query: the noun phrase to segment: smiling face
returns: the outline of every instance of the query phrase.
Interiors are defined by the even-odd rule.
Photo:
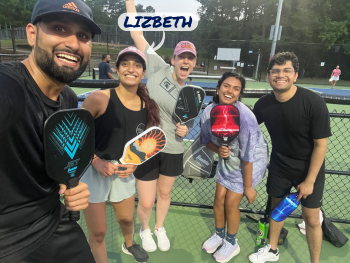
[[[293,65],[291,61],[285,61],[287,62],[283,65],[276,65],[278,64],[273,65],[270,71],[267,76],[267,81],[276,93],[277,92],[281,92],[279,93],[287,92],[293,86],[296,81],[298,77],[298,73],[294,71]]]
[[[193,69],[196,64],[196,59],[195,55],[190,52],[184,52],[172,58],[171,62],[174,66],[174,72],[178,81],[183,82],[187,79],[189,74],[191,73]],[[182,85],[182,82],[178,84]]]
[[[37,24],[36,29],[35,43],[31,42],[30,44],[34,47],[33,51],[35,63],[44,73],[62,83],[68,83],[73,81],[79,77],[85,70],[91,54],[91,41],[92,37],[91,32],[87,25],[75,17],[68,15],[63,19],[62,17],[54,16],[49,19],[47,17]]]
[[[118,64],[117,68],[117,72],[121,83],[124,87],[127,86],[138,86],[138,85],[144,77],[144,76],[146,72],[144,69],[143,64],[143,60],[137,55],[128,53],[119,58],[117,65]]]
[[[242,87],[241,81],[234,77],[229,77],[224,80],[219,88],[217,88],[217,91],[219,99],[219,104],[229,104],[234,105],[237,100],[238,100],[241,93]]]

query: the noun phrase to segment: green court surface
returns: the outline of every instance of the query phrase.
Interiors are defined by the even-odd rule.
[[[217,262],[210,255],[201,250],[202,244],[215,230],[213,214],[212,210],[205,209],[171,206],[165,222],[166,231],[171,243],[171,248],[168,252],[163,252],[159,250],[149,253],[150,258],[148,263],[199,263],[204,262],[213,263]],[[280,252],[280,263],[310,263],[306,237],[297,229],[296,224],[302,221],[299,219],[287,219],[285,225],[289,233],[284,245],[279,246]],[[123,238],[119,226],[114,217],[114,213],[111,205],[107,204],[107,233],[105,239],[109,263],[127,263],[135,262],[133,258],[129,255],[124,254],[121,249]],[[248,255],[256,250],[255,243],[257,224],[249,219],[248,220],[242,212],[240,228],[237,237],[241,249],[241,253],[228,262],[242,263],[249,262]],[[325,241],[322,242],[321,263],[348,263],[350,256],[350,246],[349,242],[341,248],[337,248]],[[135,231],[134,238],[137,243],[141,245],[141,240],[138,234],[140,225],[135,212],[134,216],[135,220]],[[335,224],[348,238],[350,235],[350,225],[342,224]],[[87,236],[87,231],[83,216],[79,223]],[[153,228],[155,223],[155,213],[154,211],[149,225]]]
[[[172,246],[171,250],[167,252],[158,251],[150,253],[150,262],[173,262],[180,263],[203,262],[215,262],[210,255],[201,250],[202,243],[214,230],[214,220],[212,210],[205,209],[171,206],[165,224]],[[350,176],[327,174],[324,195],[324,202],[323,207],[328,217],[335,218],[349,219],[348,211],[350,211]],[[347,165],[349,161],[350,144],[347,140],[350,136],[350,119],[332,118],[331,123],[333,135],[328,142],[330,146],[326,156],[326,169],[334,170],[347,171]],[[172,198],[172,202],[182,202],[196,204],[212,205],[215,191],[215,178],[202,181],[195,181],[191,184],[184,177],[179,177],[175,183]],[[300,222],[300,219],[287,219],[286,226],[289,232],[286,243],[280,247],[281,256],[279,263],[309,262],[307,245],[305,237],[296,227],[296,222]],[[108,227],[106,240],[109,262],[135,262],[132,257],[124,254],[121,250],[123,240],[119,226],[115,220],[111,205],[107,205],[107,223]],[[242,253],[229,262],[249,262],[247,257],[255,248],[254,240],[257,224],[242,216],[241,226],[237,236]],[[349,242],[343,248],[337,248],[323,240],[321,262],[329,262],[346,263],[350,262]],[[242,208],[257,210],[265,209],[266,194],[265,185],[266,177],[257,189],[258,197],[252,206],[244,198],[241,204]],[[343,105],[327,104],[330,112],[336,111],[350,113],[350,105]],[[265,82],[247,82],[247,89],[270,89],[269,84]],[[350,224],[335,224],[348,238],[350,234]],[[243,104],[254,105],[257,99],[253,98],[243,98]],[[73,88],[78,95],[95,89]],[[135,233],[139,231],[140,225],[135,212]],[[328,88],[330,86],[312,85],[300,85],[305,87]],[[85,223],[83,219],[79,222],[87,235]],[[266,129],[262,124],[262,129],[268,142],[269,140]],[[153,228],[155,220],[153,212],[151,220],[151,227]],[[142,242],[136,233],[135,237],[136,243]],[[345,87],[335,87],[339,89],[350,89]],[[295,212],[300,215],[300,209]],[[91,76],[84,78],[91,80]],[[271,151],[271,143],[268,147]]]

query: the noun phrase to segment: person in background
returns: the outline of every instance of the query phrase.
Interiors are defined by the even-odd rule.
[[[319,218],[319,213],[322,202],[325,179],[325,165],[324,161],[327,148],[327,140],[331,135],[329,112],[325,101],[319,96],[310,90],[294,85],[298,77],[299,63],[297,56],[291,52],[283,52],[275,55],[269,62],[267,80],[274,91],[264,96],[257,101],[253,110],[259,124],[264,123],[271,137],[272,147],[267,184],[267,192],[272,198],[271,207],[273,207],[295,187],[298,193],[298,200],[301,200],[302,214],[306,227],[306,237],[310,254],[311,263],[319,263],[322,241],[322,230]],[[284,222],[277,222],[271,219],[269,226],[269,244],[249,256],[249,260],[253,263],[263,263],[267,261],[279,261],[278,239]]]
[[[225,72],[219,80],[217,86],[216,94],[213,98],[214,103],[210,104],[203,112],[201,120],[201,127],[200,142],[212,151],[219,155],[216,177],[216,189],[214,203],[215,233],[207,240],[203,244],[202,249],[208,253],[214,253],[213,258],[218,262],[227,262],[240,252],[240,248],[237,242],[236,236],[239,228],[240,220],[240,213],[239,206],[242,199],[245,195],[249,203],[253,203],[256,198],[257,194],[254,188],[261,182],[265,174],[268,157],[268,149],[262,132],[253,113],[249,108],[239,101],[244,91],[246,82],[244,77],[238,73]],[[210,111],[219,104],[226,104],[233,105],[240,111],[240,131],[238,137],[229,144],[229,147],[221,146],[220,141],[211,134]],[[227,233],[225,230],[227,222]],[[223,158],[229,158],[225,161]],[[221,246],[219,250],[216,249]]]
[[[112,74],[113,71],[110,65],[111,58],[110,55],[106,54],[102,54],[102,62],[100,62],[98,66],[99,72],[99,79],[115,79],[113,75]]]
[[[337,64],[336,69],[333,70],[331,76],[332,81],[331,82],[331,88],[333,89],[336,84],[337,81],[339,81],[339,77],[341,74],[341,70],[339,68],[339,64],[338,66]]]

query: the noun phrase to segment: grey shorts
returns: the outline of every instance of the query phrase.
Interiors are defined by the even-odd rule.
[[[90,192],[89,203],[99,203],[108,201],[113,202],[120,202],[128,198],[129,198],[135,194],[135,178],[133,174],[126,178],[119,178],[117,174],[114,174],[109,177],[102,176],[91,164],[90,166],[86,171],[80,181],[86,183]]]

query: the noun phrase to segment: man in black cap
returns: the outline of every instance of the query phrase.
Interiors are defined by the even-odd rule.
[[[91,41],[95,34],[100,34],[101,30],[92,20],[92,13],[89,7],[80,0],[38,0],[34,8],[31,21],[26,28],[28,42],[32,47],[32,51],[28,58],[19,63],[0,63],[0,205],[0,262],[4,263],[11,262],[31,263],[38,262],[90,263],[95,262],[83,232],[77,223],[69,220],[68,210],[77,211],[87,207],[89,192],[86,185],[81,183],[75,188],[67,190],[65,185],[60,185],[48,177],[45,168],[43,148],[43,128],[45,120],[52,114],[60,109],[77,108],[77,96],[66,84],[76,79],[84,72],[91,55]],[[61,204],[59,193],[64,195],[65,205]]]

